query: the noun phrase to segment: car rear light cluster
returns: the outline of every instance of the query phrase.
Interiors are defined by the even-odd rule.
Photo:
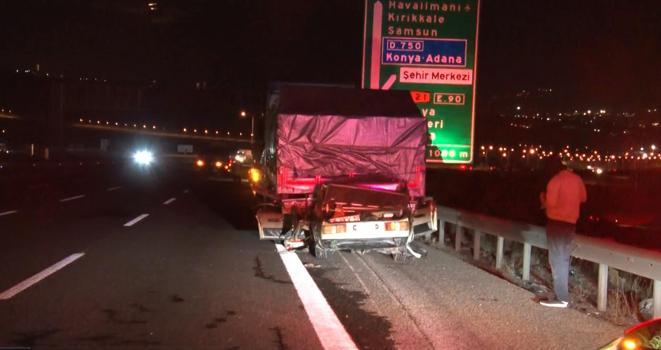
[[[409,229],[409,225],[408,221],[396,221],[394,222],[386,222],[385,225],[385,230],[388,231],[408,231]]]
[[[222,161],[218,160],[215,161],[209,164],[209,166],[213,165],[216,169],[221,169],[225,165],[225,169],[227,169],[229,167],[223,163]],[[197,159],[194,164],[195,164],[196,167],[200,168],[204,168],[207,164],[205,160],[203,159]]]
[[[323,225],[322,228],[322,234],[327,234],[346,233],[346,224],[332,224],[330,225]]]

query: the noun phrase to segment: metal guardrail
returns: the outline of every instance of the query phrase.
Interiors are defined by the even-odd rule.
[[[578,235],[572,244],[576,247],[572,252],[572,256],[599,264],[597,307],[599,311],[605,311],[607,306],[608,286],[608,269],[613,268],[648,278],[653,280],[654,317],[661,317],[661,252],[648,250],[618,243],[611,240]],[[523,263],[522,280],[527,281],[530,277],[532,246],[543,249],[547,249],[545,228],[538,226],[519,222],[515,222],[475,213],[446,207],[438,207],[439,231],[439,242],[444,242],[445,230],[445,223],[450,223],[457,226],[455,244],[455,250],[459,250],[461,246],[464,230],[469,229],[474,231],[473,238],[473,258],[477,260],[480,256],[480,237],[485,234],[493,235],[497,238],[496,247],[496,268],[501,269],[503,262],[503,248],[505,239],[523,243]]]

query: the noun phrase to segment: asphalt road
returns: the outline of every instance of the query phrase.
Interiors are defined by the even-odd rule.
[[[34,201],[0,201],[0,224],[0,296],[19,289],[20,283],[51,269],[51,274],[0,303],[0,348],[89,349],[322,349],[321,336],[313,321],[322,315],[303,307],[299,293],[273,242],[258,241],[248,188],[221,177],[211,181],[207,177],[175,176],[167,172],[140,173],[118,165],[113,172],[87,179],[74,186],[58,185],[54,195],[39,197]],[[532,294],[468,264],[439,248],[428,247],[427,258],[401,264],[384,255],[338,253],[317,261],[305,251],[296,253],[355,345],[362,349],[532,349],[592,349],[621,334],[622,329],[572,310],[549,310],[534,303]]]

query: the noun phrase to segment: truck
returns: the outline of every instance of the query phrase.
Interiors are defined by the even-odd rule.
[[[348,87],[309,85],[284,85],[279,86],[269,94],[265,125],[264,149],[258,163],[250,169],[248,178],[253,192],[260,200],[256,214],[260,239],[280,241],[288,249],[309,248],[314,257],[323,258],[329,253],[338,250],[365,252],[375,251],[391,255],[396,259],[422,256],[411,244],[416,236],[429,234],[437,230],[436,206],[433,199],[425,196],[425,149],[428,138],[427,124],[407,91],[362,90]]]

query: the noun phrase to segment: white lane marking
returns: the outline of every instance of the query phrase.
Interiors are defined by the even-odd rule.
[[[36,274],[13,287],[3,292],[0,296],[0,300],[7,300],[18,294],[23,291],[54,273],[75,261],[85,255],[85,253],[79,253],[73,254],[42,271]]]
[[[132,226],[145,218],[149,216],[148,212],[144,214],[142,214],[132,220],[128,222],[123,225],[124,227],[128,227]]]
[[[341,254],[339,254],[341,258],[346,264],[352,272],[357,279],[368,296],[372,294],[364,282],[357,273],[353,267],[343,255],[342,252],[338,252]]]
[[[18,213],[18,210],[8,210],[10,211],[0,212],[0,216],[4,216],[13,214]]]
[[[365,261],[365,260],[358,256],[357,260],[363,264],[367,270],[376,280],[380,281],[379,285],[380,284],[385,292],[386,292],[394,303],[401,305],[403,308],[403,306],[399,300],[390,290],[385,284],[385,282]]]
[[[168,205],[175,201],[176,199],[177,198],[173,197],[169,199],[164,202],[163,201],[163,205]]]
[[[398,299],[386,284],[385,280],[380,277],[367,263],[363,257],[357,256],[357,260],[361,262],[365,267],[379,283],[383,289],[390,297],[394,304],[399,306],[415,327],[415,329],[422,338],[429,344],[429,348],[434,348],[434,344],[431,339],[433,338],[423,331],[421,326],[419,322],[413,316],[406,305],[402,304],[404,303]]]
[[[61,202],[66,202],[75,200],[80,199],[85,197],[86,195],[82,194],[84,195],[79,195],[65,198],[58,200]]]
[[[121,188],[121,186],[113,186],[115,187],[110,187],[105,190],[109,192],[117,190]]]
[[[324,349],[357,349],[357,347],[319,289],[310,275],[301,262],[296,253],[288,251],[280,244],[275,245],[297,292],[307,314]]]
[[[338,254],[346,264],[352,272],[364,290],[367,296],[371,296],[372,294],[368,287],[367,286],[354,268],[344,256],[343,252],[338,252]],[[370,301],[376,310],[379,315],[385,315],[380,307],[378,302],[373,302],[375,301],[371,298],[370,297]]]

